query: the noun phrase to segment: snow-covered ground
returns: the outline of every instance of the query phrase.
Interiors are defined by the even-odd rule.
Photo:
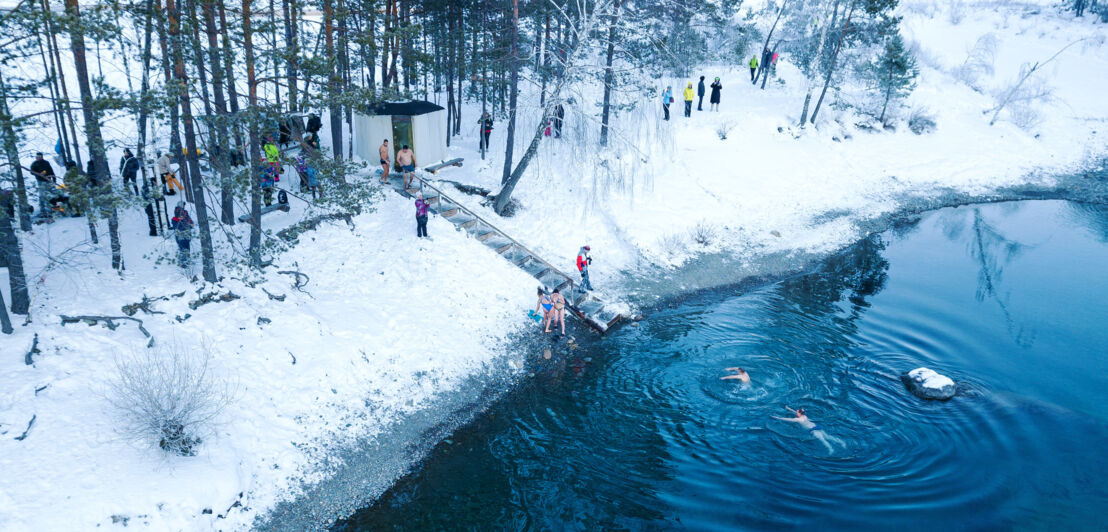
[[[502,353],[507,336],[527,325],[523,312],[533,304],[533,280],[438,218],[430,221],[431,242],[414,239],[413,206],[390,193],[372,212],[310,232],[254,285],[247,273],[226,270],[220,287],[190,284],[175,266],[156,261],[173,253],[173,241],[146,237],[143,213],[131,210],[122,215],[127,271],[120,277],[108,268],[105,223],[100,248],[81,245],[88,231],[80,218],[36,228],[22,243],[31,281],[33,318],[0,343],[0,530],[46,530],[145,525],[155,529],[239,529],[325,474],[332,451],[378,434],[399,418],[433,406],[438,395],[478,374]],[[919,51],[920,85],[907,101],[908,108],[926,107],[937,117],[937,131],[916,136],[900,123],[896,131],[867,132],[855,126],[858,116],[824,106],[819,127],[797,128],[805,81],[785,57],[765,92],[750,85],[747,70],[705,66],[699,74],[723,79],[722,111],[683,118],[679,101],[670,122],[660,122],[660,107],[624,116],[609,151],[601,157],[574,139],[596,135],[593,106],[569,107],[565,139],[548,141],[515,192],[522,209],[514,218],[495,219],[496,225],[569,272],[577,247],[588,242],[594,249],[596,285],[612,287],[627,275],[692,265],[701,254],[721,251],[751,262],[772,254],[817,254],[835,250],[857,239],[866,221],[949,191],[981,195],[1007,186],[1044,182],[1099,162],[1108,154],[1108,104],[1102,80],[1108,79],[1106,26],[1060,13],[1050,3],[1020,4],[905,1],[905,38]],[[113,331],[81,324],[60,325],[60,314],[119,314],[121,305],[184,291],[184,296],[154,303],[163,314],[138,314],[160,345],[212,345],[212,371],[234,383],[237,393],[195,458],[167,458],[122,436],[104,394],[119,355],[145,349],[145,339],[129,321]],[[1042,71],[1054,99],[1035,104],[1042,121],[1024,129],[1005,119],[990,127],[983,111],[995,105],[993,93],[1014,78],[1023,62],[1043,61],[1067,44],[1085,37]],[[483,163],[475,151],[478,105],[465,108],[466,133],[450,151],[467,162],[441,177],[497,190],[501,173],[505,124],[498,121],[489,158]],[[951,75],[979,39],[990,32],[997,37],[996,69],[971,88]],[[198,292],[235,292],[241,299],[188,309]],[[302,293],[276,270],[298,270],[312,278]],[[120,119],[106,125],[107,135],[125,143],[129,125]],[[48,132],[27,138],[34,147],[49,153],[54,137]],[[27,367],[22,358],[37,332],[42,353]],[[522,117],[516,155],[527,145],[531,123]],[[296,210],[266,221],[279,225],[305,214]],[[479,197],[450,194],[480,210]],[[576,101],[591,101],[596,93],[581,89]],[[282,303],[269,298],[261,288],[288,297]],[[0,288],[8,298],[6,273],[0,271]],[[688,80],[670,80],[677,94]],[[951,16],[963,4],[971,16]],[[35,417],[26,439],[15,440]]]
[[[1099,165],[1108,155],[1108,102],[1101,79],[1108,79],[1108,26],[1088,17],[1079,20],[1050,3],[973,3],[905,1],[900,8],[907,43],[917,49],[920,76],[902,114],[925,108],[936,117],[937,130],[917,136],[899,119],[895,131],[868,132],[854,125],[865,120],[851,112],[822,107],[818,127],[797,128],[806,85],[803,74],[783,57],[776,78],[763,91],[751,84],[747,68],[700,67],[691,79],[668,79],[677,100],[688,80],[723,78],[721,112],[697,111],[688,120],[682,116],[682,101],[674,102],[671,122],[661,122],[660,98],[649,104],[649,117],[632,116],[614,128],[629,141],[613,140],[610,153],[600,159],[573,139],[588,135],[595,139],[599,125],[581,113],[595,113],[593,106],[569,106],[565,138],[549,141],[513,194],[524,208],[520,215],[497,223],[548,259],[571,267],[578,247],[588,242],[594,250],[593,284],[612,287],[624,273],[639,274],[647,267],[675,268],[704,253],[725,251],[745,260],[776,253],[824,253],[844,247],[861,236],[861,222],[899,210],[911,202],[951,192],[980,195],[1013,185],[1048,183],[1055,176]],[[1032,104],[1041,121],[1025,129],[1014,124],[1006,111],[992,127],[984,111],[996,105],[994,94],[1010,84],[1025,62],[1045,61],[1069,43],[1080,40],[1037,74],[1052,90],[1051,100]],[[977,91],[957,80],[951,71],[963,64],[980,37],[990,34],[996,37],[995,72],[981,75]],[[473,151],[476,135],[454,153],[474,163],[453,179],[498,190],[504,152],[496,150],[483,165]],[[517,132],[517,158],[530,140],[531,122],[523,121],[522,136]],[[712,236],[706,244],[695,242],[699,226]],[[492,140],[502,142],[506,124],[498,123]],[[716,133],[721,127],[728,130],[726,140]],[[609,173],[604,164],[624,171]],[[961,8],[963,19],[951,14]]]
[[[127,271],[120,277],[110,270],[105,250],[65,256],[71,264],[49,268],[41,248],[47,245],[56,254],[87,235],[83,219],[68,219],[39,230],[25,244],[26,267],[33,280],[31,323],[0,339],[0,472],[0,530],[88,530],[124,519],[156,529],[237,529],[247,527],[256,515],[295,493],[300,481],[318,479],[329,451],[372,436],[399,417],[432,404],[436,395],[484,368],[502,353],[505,336],[530,322],[522,313],[532,302],[533,279],[439,219],[430,221],[431,241],[414,238],[414,207],[391,193],[374,213],[355,217],[353,229],[340,222],[301,236],[301,244],[279,258],[257,287],[246,286],[232,271],[220,286],[190,284],[173,265],[156,266],[149,258],[174,246],[172,241],[142,236],[146,218],[136,211],[124,215]],[[211,371],[233,383],[238,393],[220,418],[216,436],[205,442],[195,458],[164,458],[158,450],[140,446],[117,433],[118,419],[108,405],[106,385],[115,376],[117,356],[145,349],[145,339],[134,325],[124,321],[116,331],[80,324],[60,325],[59,314],[121,315],[121,305],[184,291],[184,296],[153,304],[158,315],[138,314],[159,345],[195,346],[200,338],[213,348]],[[188,309],[199,291],[233,292],[242,299]],[[292,278],[275,270],[299,270],[311,276],[304,293],[293,289]],[[41,352],[28,367],[22,361],[37,332]],[[15,441],[34,415],[35,421],[25,440]],[[261,289],[288,297],[282,302],[271,300]]]

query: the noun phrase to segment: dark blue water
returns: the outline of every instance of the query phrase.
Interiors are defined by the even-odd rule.
[[[655,310],[640,324],[573,346],[534,350],[528,363],[534,376],[466,428],[438,446],[418,470],[389,490],[377,503],[336,526],[339,530],[422,529],[536,529],[540,530],[801,528],[1018,529],[1092,530],[1108,528],[1108,412],[1108,210],[1055,200],[943,209],[870,238],[810,271],[771,284],[692,296]],[[925,402],[906,393],[898,374],[925,365],[953,377],[960,393],[950,402]],[[826,433],[843,441],[831,452],[807,430],[771,417],[789,415],[784,406],[803,407]],[[749,387],[719,380],[727,366],[745,366],[754,380]]]

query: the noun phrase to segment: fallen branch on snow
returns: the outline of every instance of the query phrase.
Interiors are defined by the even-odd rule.
[[[199,299],[189,302],[188,305],[190,309],[195,310],[200,306],[210,303],[221,302],[227,302],[239,299],[241,297],[229,291],[224,294],[219,294],[216,292],[212,292],[200,296]]]
[[[262,290],[269,298],[269,299],[281,302],[285,301],[287,295],[283,294],[279,295],[275,295],[269,292],[262,286]]]
[[[298,271],[285,270],[283,271],[278,271],[277,274],[292,275],[295,277],[295,281],[294,288],[301,292],[312,296],[302,288],[307,285],[310,280],[309,276]],[[304,281],[300,281],[302,277]]]
[[[14,438],[17,441],[21,441],[25,440],[27,436],[37,417],[37,414],[34,414],[30,420],[26,429],[21,436]]]
[[[25,365],[33,365],[33,360],[32,355],[40,353],[40,351],[38,348],[38,337],[37,333],[35,333],[32,344],[30,350],[26,353],[25,358]]]
[[[71,316],[61,315],[62,325],[73,323],[84,322],[90,326],[102,322],[105,326],[114,331],[119,325],[115,322],[118,320],[128,320],[136,322],[139,330],[149,339],[147,347],[153,347],[155,340],[153,336],[146,330],[141,319],[124,316],[93,316],[89,315]]]
[[[185,291],[176,294],[172,294],[168,296],[161,296],[153,298],[149,298],[144,294],[141,301],[129,305],[125,305],[120,309],[128,316],[134,316],[140,310],[147,314],[164,314],[164,312],[153,310],[150,305],[155,302],[167,300],[171,298],[176,298],[184,296]]]

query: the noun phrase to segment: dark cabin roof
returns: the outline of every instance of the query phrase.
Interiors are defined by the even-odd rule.
[[[404,116],[412,116],[426,114],[445,109],[439,105],[426,101],[414,100],[406,102],[380,102],[372,105],[366,106],[365,110],[368,115],[389,116],[395,115]]]

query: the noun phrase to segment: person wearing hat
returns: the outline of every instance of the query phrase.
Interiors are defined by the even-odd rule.
[[[187,209],[184,201],[179,201],[175,208],[171,222],[170,227],[174,232],[175,239],[179,247],[178,254],[178,260],[181,267],[187,269],[189,265],[191,234],[194,223]]]
[[[42,152],[37,152],[35,161],[31,163],[30,169],[36,180],[38,186],[40,215],[45,218],[50,217],[51,210],[49,203],[51,198],[56,195],[56,176],[52,167],[49,162],[44,159]]]
[[[586,245],[581,247],[578,254],[576,264],[582,278],[582,281],[579,287],[579,291],[584,292],[593,289],[589,280],[588,270],[592,260],[589,254],[591,250],[590,246]]]

